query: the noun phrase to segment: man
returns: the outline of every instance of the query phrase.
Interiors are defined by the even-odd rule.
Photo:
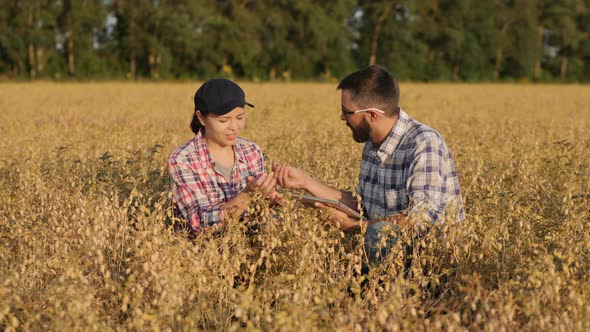
[[[379,262],[396,242],[394,238],[387,238],[385,248],[379,248],[383,235],[381,230],[388,226],[394,229],[407,226],[409,220],[425,220],[431,223],[443,222],[447,217],[459,221],[464,220],[464,214],[457,175],[453,159],[441,135],[433,129],[409,117],[399,106],[399,88],[397,82],[385,68],[378,66],[371,66],[346,76],[340,83],[342,112],[340,118],[351,129],[354,141],[365,144],[362,157],[357,193],[360,197],[366,217],[365,249],[371,264]],[[359,203],[352,193],[337,190],[315,180],[299,169],[279,163],[272,165],[278,182],[283,188],[303,189],[315,196],[339,201],[356,210]],[[341,211],[329,209],[333,220],[344,232],[359,229],[361,221],[350,218]]]

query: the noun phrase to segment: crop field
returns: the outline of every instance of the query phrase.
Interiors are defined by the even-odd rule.
[[[299,207],[290,201],[278,212],[285,221],[277,222],[264,201],[254,203],[259,230],[247,231],[244,224],[232,219],[224,235],[198,237],[193,241],[173,230],[169,200],[166,158],[172,150],[192,137],[189,127],[192,110],[192,96],[201,83],[0,83],[0,330],[145,330],[182,331],[188,330],[375,331],[389,330],[590,331],[590,85],[466,85],[401,83],[401,106],[413,117],[441,132],[455,158],[467,215],[463,223],[438,225],[414,246],[411,268],[405,270],[403,255],[394,254],[367,274],[359,273],[366,259],[362,247],[362,232],[346,234],[326,224],[326,216],[316,210]],[[240,135],[261,145],[267,164],[276,159],[301,168],[328,184],[348,191],[356,186],[362,146],[354,142],[348,129],[340,119],[340,94],[335,83],[242,83],[248,100],[257,106],[247,112],[247,127]]]

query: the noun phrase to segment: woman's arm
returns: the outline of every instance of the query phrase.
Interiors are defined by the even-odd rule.
[[[174,201],[175,201],[181,214],[188,222],[193,231],[198,232],[212,224],[219,223],[224,217],[222,204],[212,204],[212,198],[207,195],[206,183],[201,180],[189,164],[173,159],[169,159],[168,166],[171,189]],[[217,197],[217,201],[221,201],[221,197]]]

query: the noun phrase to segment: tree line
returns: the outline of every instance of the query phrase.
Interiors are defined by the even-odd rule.
[[[0,0],[0,77],[38,79],[183,79],[222,76],[254,80],[316,80],[338,78],[364,65],[377,63],[388,67],[398,79],[424,81],[590,81],[590,0],[401,0],[379,1],[341,0],[320,1],[304,0]]]

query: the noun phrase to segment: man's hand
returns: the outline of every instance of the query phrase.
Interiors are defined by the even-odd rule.
[[[326,209],[330,213],[331,217],[331,225],[338,226],[341,230],[346,232],[356,230],[360,225],[360,220],[355,220],[351,218],[345,213],[320,203],[315,202],[314,206],[319,208]]]
[[[308,181],[308,175],[303,171],[291,166],[285,165],[287,164],[277,162],[273,162],[272,170],[276,174],[277,180],[280,186],[284,188],[297,189],[306,189]]]
[[[260,192],[265,196],[269,198],[275,198],[278,194],[274,188],[277,181],[275,173],[271,172],[270,174],[264,173],[257,179],[251,176],[248,176],[247,181],[247,185],[244,191],[247,192]]]

